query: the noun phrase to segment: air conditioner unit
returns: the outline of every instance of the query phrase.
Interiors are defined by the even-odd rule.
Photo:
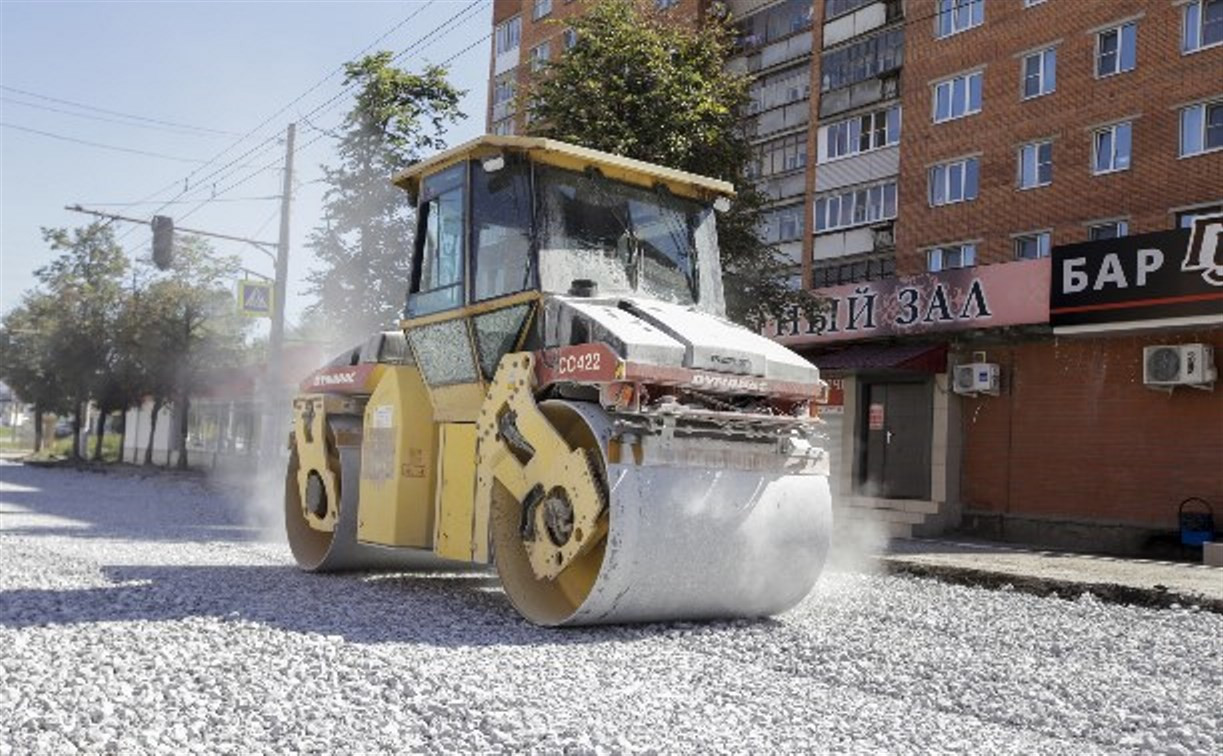
[[[895,245],[895,238],[893,225],[889,223],[885,225],[871,228],[873,245],[874,250],[879,251],[893,248]]]
[[[999,367],[996,363],[973,362],[954,366],[953,371],[953,389],[956,394],[975,396],[981,394],[996,396],[999,392]]]
[[[1213,358],[1213,348],[1209,345],[1198,343],[1148,346],[1143,348],[1143,383],[1151,388],[1172,390],[1174,386],[1189,386],[1211,391],[1217,376]]]
[[[900,77],[899,73],[891,73],[882,77],[881,93],[882,99],[891,99],[900,96]]]

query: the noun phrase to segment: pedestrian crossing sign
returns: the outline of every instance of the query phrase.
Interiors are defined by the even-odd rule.
[[[273,295],[272,284],[268,282],[243,280],[239,282],[238,301],[240,315],[257,318],[271,317]]]

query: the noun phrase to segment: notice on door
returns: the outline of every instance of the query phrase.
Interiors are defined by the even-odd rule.
[[[885,415],[884,408],[884,404],[880,403],[873,403],[869,405],[868,421],[869,423],[869,430],[874,431],[879,431],[884,429]]]

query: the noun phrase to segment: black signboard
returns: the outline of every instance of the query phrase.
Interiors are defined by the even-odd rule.
[[[1054,327],[1189,318],[1223,317],[1223,250],[1219,242],[1223,217],[1198,219],[1193,230],[1182,229],[1054,247],[1051,251],[1052,277],[1050,292],[1050,322]]]

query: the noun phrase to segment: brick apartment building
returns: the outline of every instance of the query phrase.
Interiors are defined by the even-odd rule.
[[[755,76],[744,124],[759,152],[753,176],[774,201],[763,233],[795,262],[795,284],[810,287],[832,305],[819,323],[782,319],[776,336],[812,359],[836,385],[828,423],[840,517],[883,521],[893,535],[932,534],[959,527],[997,537],[1128,552],[1175,528],[1177,503],[1197,495],[1223,507],[1223,394],[1189,387],[1159,392],[1144,384],[1145,346],[1203,343],[1223,350],[1223,288],[1172,268],[1188,243],[1193,218],[1223,211],[1223,0],[731,0],[726,4],[741,32],[730,67]],[[574,41],[562,22],[594,0],[522,0],[495,3],[489,129],[513,128],[511,82],[524,82],[532,59],[553,57]],[[1148,239],[1170,260],[1155,289],[1143,294],[1133,280],[1112,299],[1050,310],[1051,289],[1063,284],[1071,254],[1099,261],[1115,244],[1128,267]],[[998,366],[997,392],[957,393],[954,367],[977,362]],[[659,3],[682,24],[701,18],[705,2]]]

